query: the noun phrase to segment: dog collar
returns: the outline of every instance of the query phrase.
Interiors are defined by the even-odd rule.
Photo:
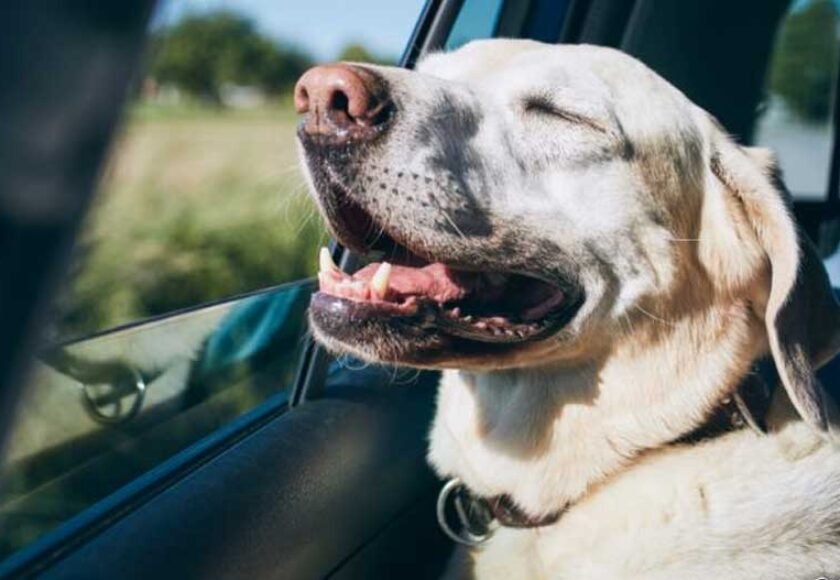
[[[455,542],[469,546],[477,546],[487,541],[499,526],[513,528],[538,528],[556,523],[569,506],[539,518],[531,517],[515,504],[509,495],[503,494],[486,498],[475,494],[458,478],[452,478],[445,483],[439,494],[437,502],[437,520],[442,531]],[[741,428],[748,427],[760,434],[766,433],[765,419],[769,410],[774,388],[768,385],[775,385],[778,379],[772,364],[758,363],[731,396],[724,399],[701,426],[673,442],[687,444],[710,439]],[[453,514],[459,525],[457,529],[450,525]]]
[[[498,526],[514,528],[536,528],[550,525],[558,521],[565,509],[540,517],[532,517],[519,508],[507,493],[487,498],[473,494],[459,478],[454,478],[447,481],[442,488],[437,501],[437,518],[442,531],[455,542],[470,546],[477,546],[488,540]],[[453,514],[460,527],[456,529],[449,524]]]
[[[677,439],[674,443],[693,443],[717,437],[732,431],[748,427],[758,434],[766,434],[766,417],[769,411],[775,387],[779,380],[774,364],[767,361],[759,361],[732,395],[724,399],[701,426]]]

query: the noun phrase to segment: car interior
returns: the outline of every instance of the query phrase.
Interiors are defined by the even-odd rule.
[[[101,171],[144,50],[155,0],[11,1],[0,6],[0,189],[0,450],[8,454],[0,469],[0,553],[0,578],[438,578],[454,546],[438,526],[435,504],[442,484],[425,463],[427,433],[434,410],[436,373],[373,367],[336,360],[306,334],[306,306],[315,283],[309,278],[70,340],[48,341],[44,334]],[[454,48],[478,37],[518,37],[553,43],[585,43],[615,47],[642,60],[712,114],[739,142],[777,147],[780,133],[761,125],[767,102],[768,73],[784,22],[804,3],[790,0],[426,0],[399,64],[410,69],[428,51]],[[840,150],[837,145],[838,75],[833,70],[823,149],[797,157],[779,149],[798,221],[828,261],[836,251],[840,237]],[[71,382],[86,385],[65,413],[92,417],[96,428],[71,432],[59,421],[44,429],[35,450],[16,448],[16,439],[29,428],[31,401],[72,389]],[[344,270],[358,267],[358,259],[333,242],[332,257]],[[824,382],[840,391],[840,370],[836,360],[821,371]],[[243,408],[230,395],[233,384],[260,403]],[[35,393],[28,379],[34,372],[50,375]]]

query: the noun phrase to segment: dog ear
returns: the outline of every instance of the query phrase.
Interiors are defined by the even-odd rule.
[[[828,360],[840,349],[840,309],[822,263],[810,241],[798,231],[789,206],[790,197],[782,182],[771,153],[766,149],[740,147],[720,132],[712,146],[710,163],[712,172],[735,197],[769,264],[770,270],[770,286],[763,315],[771,353],[781,380],[794,407],[806,422],[828,439],[840,443],[840,416],[836,405],[815,375],[815,369]]]

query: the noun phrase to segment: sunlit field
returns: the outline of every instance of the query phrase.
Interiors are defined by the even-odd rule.
[[[196,105],[161,106],[137,105],[128,113],[101,182],[94,209],[85,227],[71,279],[60,303],[60,321],[56,330],[61,337],[84,334],[130,321],[300,278],[313,273],[315,251],[325,237],[297,167],[294,135],[297,119],[287,102],[243,111]]]

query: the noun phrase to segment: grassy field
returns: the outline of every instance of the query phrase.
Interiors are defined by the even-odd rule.
[[[297,120],[287,103],[250,111],[232,111],[199,106],[159,107],[137,104],[127,116],[102,179],[95,206],[84,229],[68,287],[60,301],[57,334],[63,337],[84,334],[133,320],[299,278],[314,273],[316,248],[326,239],[297,168],[293,136]]]

